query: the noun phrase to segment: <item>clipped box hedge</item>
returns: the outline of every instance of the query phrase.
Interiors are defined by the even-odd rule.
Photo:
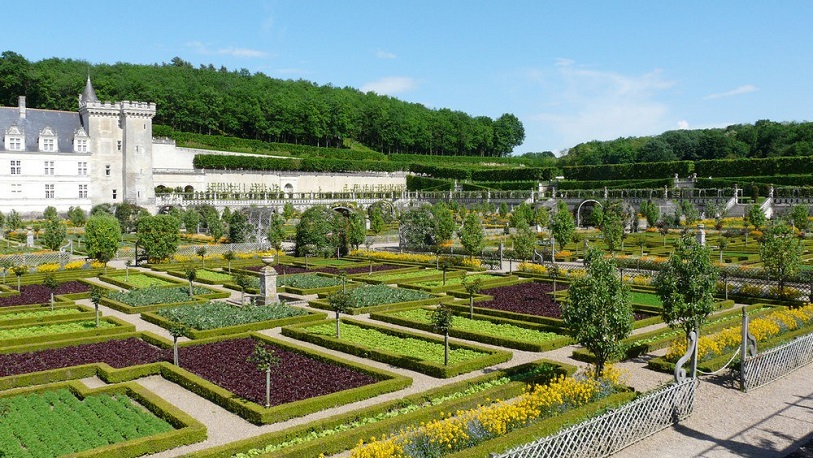
[[[50,304],[37,305],[33,306],[29,305],[6,307],[0,309],[0,326],[15,326],[21,324],[44,324],[63,319],[75,319],[79,320],[90,319],[95,319],[95,315],[92,315],[95,309],[72,303],[67,304],[61,302],[55,304],[54,310],[63,310],[67,309],[74,310],[75,313],[56,315],[51,317],[47,316],[41,316],[34,319],[34,321],[30,318],[22,318],[6,319],[4,318],[21,312],[50,311]]]
[[[68,456],[79,458],[104,457],[135,457],[156,453],[205,440],[207,436],[206,427],[197,420],[137,383],[123,383],[91,389],[79,381],[69,381],[48,384],[29,388],[15,389],[0,393],[0,398],[45,392],[65,388],[71,391],[77,398],[82,399],[90,396],[122,394],[136,402],[158,417],[171,425],[174,430],[121,442],[75,453]]]
[[[355,307],[346,312],[348,315],[355,315],[380,312],[401,310],[419,307],[427,305],[433,305],[447,302],[453,299],[451,297],[439,295],[432,295],[434,296],[426,299],[402,302],[398,302],[362,307]],[[309,306],[323,310],[333,311],[326,296],[321,298],[309,301]]]
[[[76,339],[88,336],[108,336],[135,331],[135,326],[117,318],[108,316],[109,317],[101,317],[100,320],[115,325],[111,328],[101,329],[94,328],[83,331],[72,332],[49,335],[42,335],[4,339],[0,340],[3,347],[14,347],[34,343]],[[0,326],[0,330],[5,329],[13,329],[23,327],[34,326],[42,324],[47,325],[66,324],[73,322],[91,321],[95,320],[95,315],[91,315],[85,318],[75,318],[55,319],[43,324],[35,318],[12,325]]]
[[[527,351],[540,352],[553,350],[573,343],[572,339],[566,335],[541,343],[534,343],[510,338],[478,333],[460,329],[456,329],[453,325],[448,334],[452,337],[498,346]],[[430,332],[435,332],[431,323],[427,323],[396,316],[391,313],[371,313],[370,318],[376,320]],[[562,328],[540,324],[536,324],[484,315],[474,314],[473,318],[499,324],[509,324],[542,332],[562,333]],[[455,309],[454,314],[458,316],[469,317],[469,313]]]
[[[509,360],[512,356],[510,352],[490,349],[473,345],[450,342],[449,349],[463,348],[483,353],[483,357],[477,358],[464,363],[449,365],[438,364],[408,356],[401,355],[350,342],[332,337],[312,334],[304,330],[309,326],[324,322],[317,322],[300,325],[282,327],[282,334],[287,337],[305,341],[331,349],[340,351],[360,357],[367,358],[440,378],[447,378],[470,372]],[[364,328],[373,329],[388,335],[400,338],[413,338],[444,345],[443,338],[402,331],[346,318],[342,318],[343,322]],[[332,323],[334,320],[324,320]]]
[[[130,275],[123,272],[116,272],[112,274],[99,275],[99,279],[106,282],[124,289],[133,289],[136,287],[123,279]],[[141,275],[157,279],[169,283],[167,286],[182,286],[189,283],[178,279],[154,274],[149,272],[136,272],[132,275]]]
[[[206,330],[187,329],[186,337],[195,340],[242,333],[259,330],[268,329],[294,324],[307,323],[326,319],[326,314],[309,312],[308,315],[296,316],[272,320],[267,320]],[[146,312],[141,314],[141,318],[146,321],[157,325],[168,330],[175,322],[161,316],[154,312]]]

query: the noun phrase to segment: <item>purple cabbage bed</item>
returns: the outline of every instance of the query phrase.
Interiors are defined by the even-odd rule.
[[[43,285],[32,284],[21,286],[19,295],[16,294],[8,296],[0,297],[0,307],[5,307],[25,305],[42,304],[50,302],[51,289]],[[56,295],[88,292],[89,288],[87,284],[76,281],[69,281],[60,284],[54,292]],[[7,285],[12,287],[17,286],[10,283]]]
[[[180,348],[179,365],[205,379],[230,391],[243,398],[263,405],[265,401],[265,372],[258,369],[256,365],[248,360],[258,341],[251,338],[240,338]],[[271,405],[274,406],[371,384],[380,381],[374,377],[353,369],[312,358],[302,354],[271,345],[266,344],[282,362],[271,370]]]

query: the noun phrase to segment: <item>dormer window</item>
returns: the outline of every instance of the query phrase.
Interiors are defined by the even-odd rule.
[[[15,125],[11,125],[5,132],[4,145],[6,150],[11,151],[23,151],[25,143],[24,139],[24,135],[20,128]]]
[[[40,151],[45,152],[57,152],[57,134],[50,126],[46,126],[39,134],[38,145]]]
[[[75,152],[84,153],[89,152],[89,138],[86,132],[82,128],[78,128],[74,134],[73,144],[73,148]]]

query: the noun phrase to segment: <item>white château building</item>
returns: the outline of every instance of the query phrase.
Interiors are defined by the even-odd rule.
[[[195,169],[192,164],[194,155],[203,151],[176,147],[174,142],[152,137],[152,119],[157,111],[154,103],[125,101],[117,102],[100,102],[88,77],[83,93],[79,95],[78,112],[69,112],[26,108],[25,96],[20,96],[18,107],[0,107],[0,131],[4,135],[0,147],[0,211],[7,213],[13,209],[23,214],[40,213],[48,206],[53,206],[61,213],[76,205],[86,210],[97,204],[129,202],[146,208],[152,212],[156,210],[155,186],[162,185],[171,188],[190,186],[197,191],[222,188],[279,190],[291,193],[332,192],[359,190],[399,192],[405,188],[405,173],[333,174],[305,174],[285,172],[215,171]]]

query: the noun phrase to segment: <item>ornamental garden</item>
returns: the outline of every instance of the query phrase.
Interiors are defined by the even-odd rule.
[[[761,350],[813,331],[810,272],[811,244],[799,222],[777,217],[772,222],[738,218],[709,219],[704,246],[696,241],[696,220],[637,230],[623,226],[624,218],[646,219],[646,215],[605,214],[597,229],[579,229],[556,215],[522,215],[529,210],[436,205],[403,212],[376,231],[357,228],[360,209],[346,216],[327,208],[289,215],[266,227],[266,243],[219,239],[182,225],[171,215],[144,217],[128,233],[114,217],[96,214],[86,225],[70,224],[67,234],[83,243],[70,259],[49,260],[52,252],[23,249],[17,234],[8,232],[0,288],[0,450],[4,456],[137,456],[165,451],[197,457],[246,456],[481,456],[504,451],[626,403],[640,396],[612,363],[649,353],[647,370],[670,373],[686,350],[686,322],[699,323],[698,364],[705,371],[720,369],[740,348],[743,309]],[[206,424],[180,399],[147,388],[140,381],[159,379],[177,387],[195,399],[214,404],[241,422],[232,440],[211,445]],[[703,291],[690,314],[672,301],[689,284]],[[273,270],[278,296],[265,303],[259,284]],[[100,223],[114,225],[113,253],[104,252],[105,237],[94,232]],[[379,248],[388,235],[400,234],[400,247]],[[680,266],[695,266],[693,277],[681,277]],[[606,336],[599,346],[594,334]]]

